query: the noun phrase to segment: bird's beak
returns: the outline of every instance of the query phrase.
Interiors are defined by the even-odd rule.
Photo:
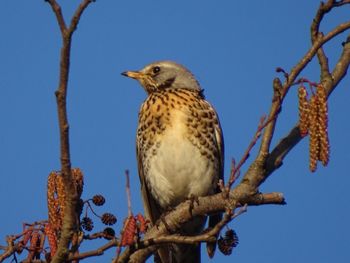
[[[127,71],[120,73],[124,76],[132,78],[138,80],[140,80],[144,78],[145,74],[141,73],[143,72],[135,71]]]

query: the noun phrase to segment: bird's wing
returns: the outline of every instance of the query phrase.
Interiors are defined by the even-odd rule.
[[[216,120],[214,123],[214,138],[218,152],[218,159],[219,163],[218,168],[218,172],[219,180],[224,180],[224,144],[223,135],[219,119],[217,114],[214,109],[210,106],[210,110],[214,115],[214,119]],[[208,224],[209,228],[213,228],[222,218],[222,213],[218,213],[218,214],[211,215],[209,218],[209,222]],[[207,243],[207,253],[211,259],[214,255],[216,247],[216,242],[212,242],[214,243]],[[221,191],[219,185],[217,185],[215,191],[215,193],[219,193]]]
[[[143,198],[143,204],[145,212],[145,216],[151,221],[152,225],[154,225],[161,215],[161,210],[152,196],[149,190],[145,179],[144,168],[143,156],[142,151],[139,144],[139,140],[137,140],[137,144],[136,148],[138,165],[138,169],[141,186],[142,200]],[[158,259],[162,262],[168,262],[169,254],[170,252],[169,247],[165,246],[158,249],[158,254],[155,254],[155,257],[160,258]]]
[[[224,142],[222,130],[218,116],[216,116],[218,121],[218,122],[214,127],[215,134],[215,138],[219,152],[219,181],[220,179],[224,181]],[[216,193],[218,193],[221,191],[219,186],[217,186]]]
[[[136,148],[138,165],[138,169],[139,177],[141,185],[141,190],[143,202],[146,218],[150,219],[153,226],[155,223],[159,218],[161,214],[160,208],[159,207],[149,191],[146,181],[144,171],[144,163],[142,151],[139,144],[139,140],[137,140],[137,144]]]

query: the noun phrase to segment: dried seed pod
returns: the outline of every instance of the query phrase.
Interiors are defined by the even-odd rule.
[[[131,245],[134,243],[134,239],[136,236],[137,230],[137,226],[135,217],[131,216],[129,216],[124,222],[124,226],[121,239],[121,246],[126,246]]]
[[[318,113],[319,131],[320,148],[319,159],[325,167],[328,164],[329,160],[329,156],[330,148],[328,132],[328,114],[327,95],[325,90],[323,86],[321,85],[320,84],[317,88],[317,95],[319,103]]]
[[[93,228],[94,227],[92,219],[88,217],[83,217],[81,221],[81,226],[84,230],[89,231],[91,231]]]
[[[112,225],[116,223],[117,221],[117,219],[113,214],[109,213],[104,213],[101,218],[102,223],[106,225]]]
[[[115,237],[115,233],[114,229],[110,227],[106,227],[103,231],[103,232],[105,235],[105,239],[108,239],[109,240]]]
[[[299,113],[299,127],[302,138],[308,134],[309,122],[309,103],[307,97],[307,91],[305,87],[304,86],[300,86],[298,90]]]
[[[232,252],[233,248],[237,246],[239,242],[238,237],[234,230],[230,229],[228,230],[227,230],[224,237],[220,236],[219,240],[218,241],[218,247],[221,252],[225,255],[230,255]]]
[[[57,250],[57,244],[58,242],[56,234],[52,226],[51,226],[50,223],[46,224],[44,229],[46,236],[47,236],[50,249],[50,253],[51,259],[54,256]]]
[[[101,195],[95,195],[94,197],[93,195],[92,202],[97,206],[102,206],[105,202],[105,198]]]

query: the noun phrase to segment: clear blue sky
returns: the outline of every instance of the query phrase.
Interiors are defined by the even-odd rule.
[[[253,135],[260,117],[268,111],[272,92],[271,83],[276,74],[274,70],[278,65],[288,71],[298,61],[310,46],[309,27],[319,1],[234,1],[230,0],[218,1],[124,1],[98,0],[88,8],[80,23],[73,42],[69,86],[68,107],[71,130],[71,150],[73,167],[81,167],[85,175],[84,199],[96,193],[103,193],[107,200],[106,206],[96,210],[113,212],[118,216],[117,232],[127,212],[124,170],[129,168],[131,175],[133,209],[135,213],[142,211],[135,153],[135,136],[138,109],[146,95],[136,82],[121,76],[120,72],[130,69],[138,69],[155,60],[170,59],[186,65],[195,75],[205,90],[206,97],[216,108],[220,116],[225,138],[227,176],[231,157],[240,158]],[[0,244],[5,244],[5,235],[19,233],[23,223],[47,218],[46,197],[46,178],[50,171],[59,169],[59,140],[54,92],[57,86],[59,57],[61,40],[56,21],[49,5],[42,0],[2,0],[0,11],[0,114],[1,118],[0,141],[0,198],[2,205]],[[349,114],[350,81],[347,77],[330,98],[329,105],[331,159],[328,168],[320,167],[314,175],[308,171],[308,143],[305,139],[288,155],[283,166],[269,178],[261,188],[262,192],[279,191],[284,193],[288,204],[282,207],[276,206],[253,207],[229,225],[239,234],[240,244],[229,258],[218,253],[213,262],[267,262],[271,263],[318,262],[350,262],[349,248],[350,240],[350,214],[348,201],[350,146],[348,137],[350,133]],[[297,108],[296,93],[294,89],[287,98],[276,129],[274,144],[297,122]],[[326,32],[335,25],[348,19],[350,7],[336,11],[325,20],[322,27]],[[340,51],[344,35],[325,47],[332,67]],[[317,61],[313,61],[310,67],[301,75],[317,82],[319,74]],[[67,1],[61,1],[66,18],[70,17],[79,0]],[[85,262],[109,262],[115,253],[113,249],[100,258],[94,258]],[[90,249],[96,245],[83,246],[82,250]],[[204,254],[202,262],[210,262]],[[96,230],[103,228],[96,222]]]

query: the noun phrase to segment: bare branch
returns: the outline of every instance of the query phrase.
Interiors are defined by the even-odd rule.
[[[115,247],[119,245],[119,243],[116,239],[112,240],[98,248],[97,249],[85,252],[79,253],[75,255],[69,257],[68,260],[69,261],[75,260],[79,260],[91,257],[103,255],[105,251],[113,247]]]
[[[70,26],[69,29],[71,35],[76,29],[82,15],[82,14],[86,9],[90,3],[95,2],[95,0],[84,0],[79,6],[76,11],[71,20]]]
[[[67,27],[62,13],[61,6],[55,1],[57,0],[46,0],[46,2],[48,2],[52,8],[53,11],[56,16],[57,21],[61,31],[62,35],[63,36],[67,29]]]
[[[239,209],[236,213],[232,214],[232,211],[230,210],[225,213],[223,217],[218,224],[216,224],[213,228],[198,235],[194,236],[184,236],[176,234],[156,237],[154,238],[145,240],[140,243],[146,246],[159,244],[174,243],[190,244],[194,244],[200,242],[215,242],[217,235],[225,225],[243,213],[247,211],[247,204]]]
[[[7,236],[6,239],[7,245],[6,247],[2,247],[1,249],[6,251],[4,253],[0,255],[0,262],[2,262],[6,259],[10,257],[12,255],[18,250],[19,246],[18,242],[16,245],[14,242],[14,240],[12,236]]]
[[[270,146],[274,132],[275,126],[277,121],[278,115],[281,109],[281,105],[283,101],[281,96],[282,86],[281,82],[279,78],[275,78],[273,82],[273,96],[271,108],[269,115],[269,119],[271,120],[266,127],[263,135],[260,148],[259,153],[257,158],[263,161],[267,158],[269,151]]]
[[[266,175],[269,175],[278,168],[282,165],[283,160],[292,148],[293,149],[302,138],[299,129],[298,125],[295,125],[290,131],[288,135],[281,140],[275,147],[270,154],[266,162]],[[331,75],[332,77],[332,83],[326,82],[324,86],[327,92],[328,98],[346,74],[350,64],[350,44],[349,42],[344,45],[342,53]]]
[[[161,237],[165,237],[170,233],[176,232],[180,228],[183,223],[187,222],[196,216],[216,213],[222,211],[226,211],[229,207],[233,208],[238,207],[242,204],[253,205],[275,204],[282,205],[285,203],[282,193],[259,194],[252,196],[248,196],[243,192],[239,192],[235,189],[230,191],[229,198],[226,198],[224,194],[220,193],[212,196],[200,197],[198,199],[198,203],[189,201],[184,202],[179,205],[172,211],[165,215],[162,220],[158,221],[145,235],[144,240],[152,240]],[[122,253],[118,260],[112,262],[142,262],[156,250],[156,246],[151,245],[151,246],[140,249],[136,251],[137,255],[132,257],[133,261],[129,258],[130,250],[127,250]],[[213,233],[219,229],[220,229],[222,221],[220,221],[219,225],[214,228]],[[162,242],[166,240],[166,238],[163,238]],[[201,237],[205,239],[205,235]],[[191,207],[191,213],[189,212]]]
[[[236,174],[240,171],[240,169],[242,166],[247,160],[249,158],[250,152],[257,142],[261,135],[262,130],[265,128],[268,123],[268,121],[265,122],[266,118],[264,115],[263,117],[261,117],[257,130],[252,140],[248,146],[240,161],[236,167],[236,165],[232,166],[232,171],[231,169],[230,177],[228,183],[228,188],[231,188],[232,185],[237,178]]]
[[[59,85],[55,93],[56,97],[58,114],[61,148],[60,146],[61,158],[61,174],[64,183],[66,195],[66,204],[64,220],[60,240],[57,251],[52,261],[54,263],[62,262],[66,261],[69,253],[68,249],[72,240],[72,236],[78,230],[79,216],[77,213],[78,197],[74,184],[71,171],[71,166],[69,140],[69,128],[66,103],[69,73],[71,41],[72,35],[75,30],[83,12],[91,1],[92,0],[85,0],[80,5],[74,15],[69,28],[67,29],[59,4],[54,0],[47,0],[55,14],[61,31],[63,44],[62,45],[60,61],[60,72]]]

